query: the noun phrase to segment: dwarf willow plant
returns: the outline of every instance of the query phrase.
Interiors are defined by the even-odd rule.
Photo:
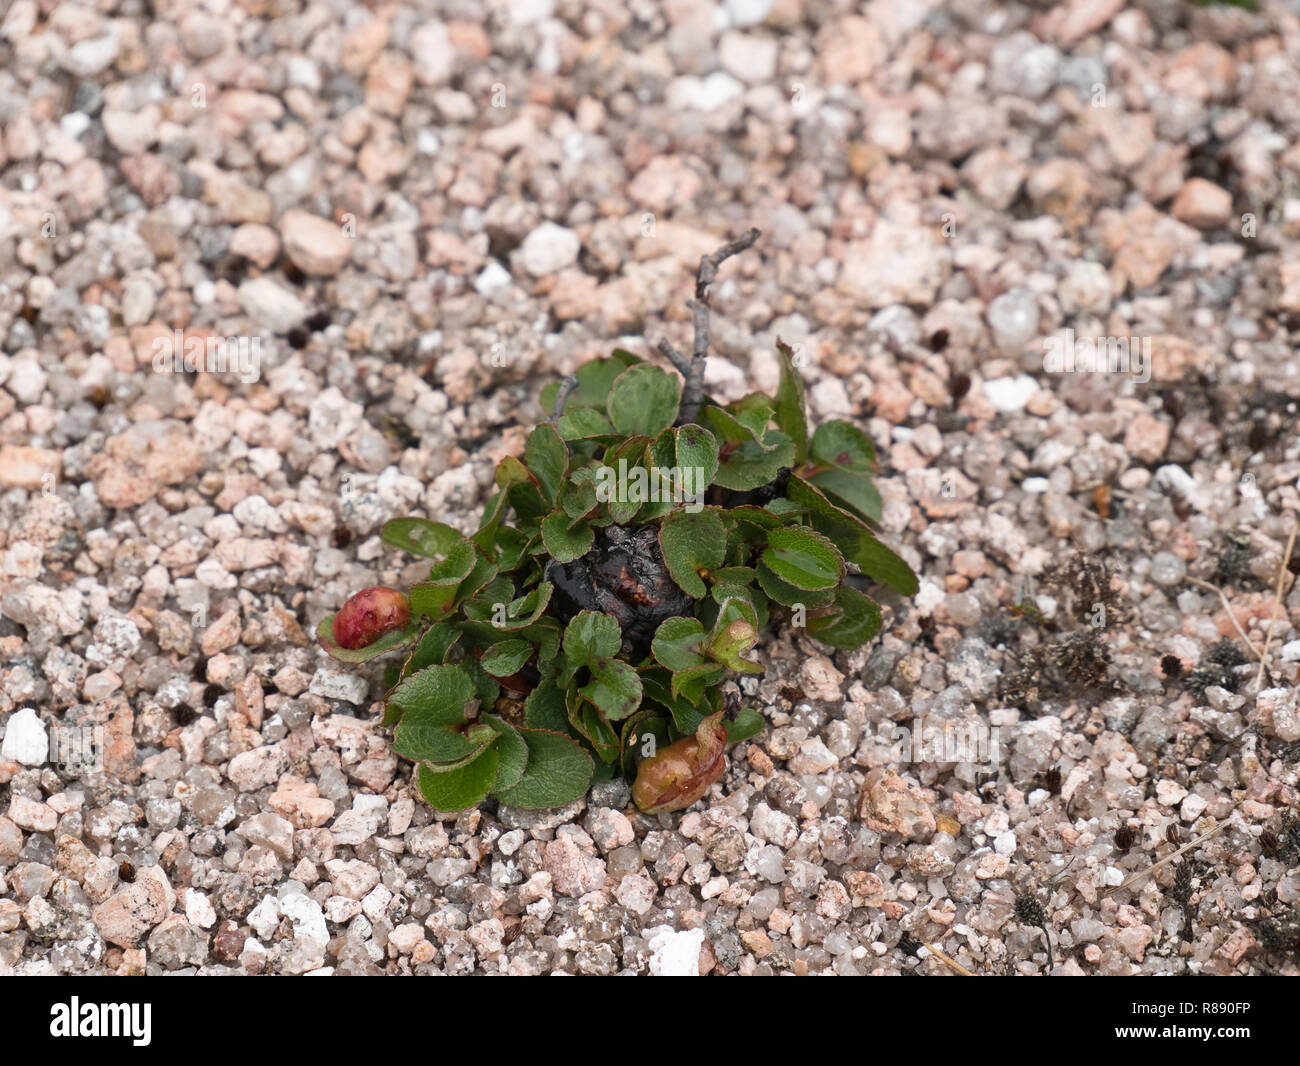
[[[882,625],[879,607],[860,587],[868,578],[906,595],[917,591],[916,575],[872,531],[882,504],[871,479],[875,450],[862,432],[848,421],[830,421],[808,434],[803,383],[788,347],[779,343],[780,377],[776,397],[755,394],[723,406],[703,395],[702,380],[707,341],[706,289],[720,261],[758,236],[754,231],[702,261],[695,297],[695,354],[688,361],[664,342],[658,347],[681,372],[681,378],[622,350],[586,364],[541,396],[553,415],[528,436],[522,459],[507,456],[495,468],[495,491],[472,537],[436,521],[401,517],[382,528],[385,543],[433,561],[428,577],[404,595],[382,587],[364,590],[319,625],[318,640],[334,657],[357,664],[398,648],[408,651],[400,668],[390,667],[384,723],[395,724],[394,751],[419,763],[418,786],[433,808],[449,811],[473,807],[490,795],[513,807],[560,807],[584,795],[592,781],[638,770],[633,796],[645,811],[678,810],[701,797],[725,769],[724,746],[759,733],[764,719],[750,708],[725,716],[720,684],[727,676],[764,671],[748,654],[774,613],[833,648],[858,648]]]

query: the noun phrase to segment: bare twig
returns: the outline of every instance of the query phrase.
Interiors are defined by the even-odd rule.
[[[1250,650],[1253,656],[1263,661],[1259,650],[1255,647],[1238,622],[1231,606],[1221,589],[1214,585],[1196,578],[1187,576],[1186,580],[1198,586],[1217,593],[1224,608],[1237,631]]]
[[[1300,531],[1300,524],[1293,523],[1284,558],[1280,565],[1278,573],[1274,607],[1267,632],[1263,651],[1260,657],[1260,668],[1256,680],[1256,692],[1261,690],[1266,668],[1266,661],[1273,634],[1274,628],[1282,603],[1283,589],[1298,531]]]
[[[701,258],[697,274],[694,298],[687,303],[692,312],[694,335],[691,360],[687,360],[664,339],[656,347],[684,377],[682,401],[678,425],[695,422],[703,397],[703,379],[710,339],[708,297],[708,289],[716,278],[719,267],[727,259],[752,247],[762,233],[756,228],[751,228],[739,237]]]
[[[930,944],[924,944],[924,947],[938,959],[961,975],[966,976],[974,976],[976,975],[962,966],[949,956],[936,947]]]
[[[703,301],[707,299],[707,288],[716,278],[718,268],[726,259],[750,248],[757,241],[761,234],[759,229],[752,227],[741,236],[702,258],[699,267],[695,295],[696,300]]]
[[[661,338],[657,345],[657,350],[672,363],[674,367],[685,378],[689,377],[691,370],[691,362],[685,357],[665,338]]]
[[[549,421],[553,424],[557,423],[569,398],[578,387],[579,382],[576,374],[570,373],[562,380]]]
[[[1227,827],[1232,821],[1231,814],[1214,828],[1202,834],[1161,860],[1129,877],[1118,886],[1108,889],[1104,894],[1108,896],[1122,890],[1151,873],[1170,863]]]

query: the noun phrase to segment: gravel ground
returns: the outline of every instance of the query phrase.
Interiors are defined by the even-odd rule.
[[[0,27],[0,973],[716,973],[1297,974],[1300,591],[1274,592],[1300,505],[1300,358],[1300,17],[1279,2],[1257,12],[1160,0],[1048,3],[573,0],[351,3],[340,0],[11,0]],[[520,453],[540,386],[617,343],[638,351],[690,334],[685,300],[699,255],[751,224],[765,234],[716,284],[710,388],[727,400],[776,383],[775,337],[799,344],[814,417],[854,417],[879,445],[885,533],[923,578],[914,601],[888,600],[886,633],[865,650],[836,655],[785,629],[760,646],[769,671],[746,692],[771,721],[704,801],[678,816],[642,817],[620,781],[557,813],[490,808],[440,819],[418,798],[377,717],[381,668],[343,669],[312,644],[314,625],[361,586],[409,580],[416,566],[380,545],[381,522],[411,512],[473,529],[499,457]],[[211,337],[244,344],[244,364],[170,373],[167,344]],[[1133,362],[1083,373],[1046,358],[1070,338],[1081,360],[1096,337],[1126,340]],[[939,750],[895,740],[901,727],[964,742]],[[1128,880],[1209,830],[1219,831],[1145,877]]]

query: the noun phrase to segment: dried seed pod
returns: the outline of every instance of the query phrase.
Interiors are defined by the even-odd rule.
[[[411,617],[410,606],[405,596],[397,590],[379,586],[364,588],[348,600],[334,618],[333,627],[334,638],[342,649],[355,650],[369,646],[385,633],[408,626]]]
[[[640,763],[632,794],[637,806],[647,813],[664,813],[684,809],[700,799],[725,770],[726,731],[720,713],[703,719],[694,736],[680,739]]]
[[[1016,897],[1014,905],[1014,911],[1017,918],[1023,924],[1038,926],[1043,926],[1046,921],[1046,913],[1041,904],[1032,896],[1026,894]]]

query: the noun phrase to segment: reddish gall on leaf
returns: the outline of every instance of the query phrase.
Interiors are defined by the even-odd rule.
[[[353,595],[338,612],[333,621],[333,637],[341,648],[355,650],[367,647],[389,631],[402,628],[409,624],[411,617],[410,604],[401,592],[385,587],[376,586],[366,588]]]
[[[632,794],[637,806],[647,813],[661,813],[682,810],[702,798],[725,770],[726,731],[720,713],[704,719],[700,724],[695,735],[678,740],[640,763]]]

